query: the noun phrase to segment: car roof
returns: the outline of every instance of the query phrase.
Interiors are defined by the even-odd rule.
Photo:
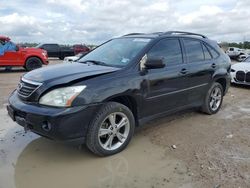
[[[10,38],[5,36],[1,36],[0,34],[0,40],[9,41],[10,41]]]
[[[120,38],[126,37],[127,38],[149,38],[154,39],[170,37],[180,37],[187,38],[198,39],[210,44],[211,45],[216,48],[217,48],[218,44],[217,41],[212,40],[210,39],[206,36],[201,34],[189,32],[181,31],[166,31],[168,32],[163,32],[145,33],[132,33],[124,35]]]
[[[197,37],[199,38],[206,39],[208,38],[204,35],[196,33],[181,31],[168,31],[166,32],[162,32],[146,33],[130,33],[123,36],[121,37],[141,37],[154,38],[170,36],[178,36],[193,37],[197,38]]]

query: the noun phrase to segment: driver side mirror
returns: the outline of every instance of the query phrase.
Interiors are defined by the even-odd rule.
[[[19,46],[17,44],[15,50],[18,51],[19,51]]]
[[[144,65],[146,69],[155,69],[164,68],[165,66],[165,65],[162,58],[149,58]]]

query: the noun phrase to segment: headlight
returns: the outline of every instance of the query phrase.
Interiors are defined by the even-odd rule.
[[[74,86],[55,89],[49,92],[40,98],[39,103],[40,104],[51,106],[62,107],[70,107],[73,101],[80,93],[82,91],[86,88],[85,84],[84,86]]]
[[[42,54],[46,59],[47,57],[47,51],[43,51]]]

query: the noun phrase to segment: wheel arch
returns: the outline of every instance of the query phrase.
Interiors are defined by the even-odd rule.
[[[111,97],[104,101],[107,102],[116,102],[124,105],[130,109],[134,116],[135,120],[136,126],[138,125],[138,109],[137,102],[134,97],[133,97],[129,95],[118,95],[120,96],[115,96]]]
[[[221,84],[223,88],[223,92],[224,96],[227,90],[227,79],[224,77],[220,77],[218,78],[217,78],[213,81],[216,82],[217,82]]]
[[[42,58],[36,55],[29,55],[31,56],[27,56],[25,59],[25,66],[27,61],[29,60],[27,59],[34,58],[38,58],[42,63],[43,65],[44,63],[44,62]]]
[[[213,80],[212,83],[217,82],[221,84],[223,88],[223,91],[224,95],[226,94],[230,85],[231,76],[230,73],[231,66],[226,67],[228,68],[220,68],[214,72],[213,76]]]

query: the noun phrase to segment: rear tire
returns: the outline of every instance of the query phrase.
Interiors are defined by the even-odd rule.
[[[224,92],[223,88],[221,84],[217,82],[213,83],[208,91],[201,109],[204,113],[211,115],[217,113],[222,105]]]
[[[89,149],[94,153],[100,156],[106,156],[115,154],[121,151],[126,148],[132,137],[134,132],[135,124],[134,116],[133,115],[129,108],[119,103],[113,102],[109,102],[104,104],[95,116],[90,125],[87,133],[86,144]]]
[[[32,57],[28,58],[25,64],[25,68],[28,72],[29,71],[42,67],[42,62],[39,58],[35,57]]]

